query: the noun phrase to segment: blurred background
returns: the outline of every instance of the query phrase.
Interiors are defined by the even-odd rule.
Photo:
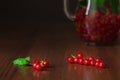
[[[69,23],[69,21],[64,14],[63,7],[63,0],[11,0],[5,1],[7,0],[1,0],[0,3],[0,23],[20,23],[18,22],[22,23],[20,22],[24,23],[39,22],[37,23],[42,22],[63,22],[68,21]],[[76,4],[76,1],[78,0],[70,0],[72,9],[75,10],[73,9]]]
[[[18,40],[24,39],[22,40],[26,41],[25,43],[29,42],[29,40],[32,40],[35,35],[41,34],[43,36],[48,34],[54,34],[56,36],[57,33],[62,33],[64,34],[66,29],[67,31],[69,29],[73,30],[74,26],[72,24],[75,22],[73,22],[68,19],[67,18],[64,13],[63,6],[63,0],[0,0],[0,40],[6,40],[6,42],[11,39],[14,40],[16,38]],[[78,0],[70,0],[71,4],[70,5],[72,8],[73,11],[75,9],[73,9],[76,4],[76,1]],[[70,24],[71,26],[71,28],[70,29]],[[68,25],[65,25],[66,24]]]

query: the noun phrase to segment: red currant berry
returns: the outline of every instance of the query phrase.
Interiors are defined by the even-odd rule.
[[[94,60],[97,62],[101,62],[101,59],[97,58]]]
[[[78,59],[83,58],[83,53],[78,53],[77,56]]]
[[[90,61],[90,65],[93,66],[95,65],[95,61]]]
[[[105,66],[106,65],[102,62],[100,62],[99,65],[100,68],[104,68]]]
[[[119,16],[118,14],[117,19],[120,20],[120,15]]]
[[[49,61],[48,60],[44,60],[43,63],[43,64],[44,67],[48,67],[49,65]]]
[[[99,67],[99,62],[95,62],[95,66],[98,67]]]
[[[78,64],[78,60],[80,60],[78,58],[74,58],[74,63]]]
[[[78,59],[78,63],[82,65],[84,64],[84,59]]]
[[[89,65],[90,63],[90,61],[86,59],[84,61],[84,65]]]
[[[40,64],[40,60],[38,59],[37,58],[34,62],[34,63],[39,64]]]
[[[33,66],[34,69],[36,69],[36,65],[38,64],[34,63]]]
[[[70,63],[74,63],[74,58],[72,57],[68,57],[68,62]]]
[[[94,57],[92,56],[87,59],[90,61],[94,61]]]
[[[37,64],[36,67],[37,70],[42,71],[42,66],[41,66]]]

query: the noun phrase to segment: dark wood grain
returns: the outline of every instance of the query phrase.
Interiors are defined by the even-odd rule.
[[[0,69],[0,80],[120,80],[120,47],[119,40],[118,38],[118,43],[114,45],[101,46],[85,45],[81,43],[77,34],[76,31],[74,24],[64,23],[42,23],[40,24],[20,25],[15,24],[17,25],[12,26],[8,25],[7,27],[1,27],[0,32],[0,62],[1,60]],[[106,68],[104,69],[100,69],[95,67],[80,65],[72,65],[67,63],[67,57],[71,54],[76,54],[79,52],[83,52],[86,57],[92,55],[96,57],[101,57],[106,64]],[[30,66],[17,66],[13,65],[12,61],[17,58],[22,57],[27,57],[25,56],[30,56],[32,61],[36,59],[47,59],[51,62],[51,67],[43,71],[36,71]]]

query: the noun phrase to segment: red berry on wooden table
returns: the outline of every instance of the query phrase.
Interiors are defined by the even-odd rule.
[[[44,60],[43,63],[43,64],[44,67],[48,67],[49,65],[49,61],[48,60]]]
[[[36,59],[35,61],[34,59],[34,63],[39,64],[40,64],[40,60],[38,59]]]
[[[37,64],[35,69],[41,71],[42,71],[42,66]]]
[[[74,63],[74,58],[72,57],[68,57],[68,62],[70,63]]]
[[[78,59],[79,60],[78,58],[74,58],[74,63],[78,64],[79,63]]]
[[[91,62],[87,59],[84,60],[84,65],[89,65],[90,63]]]
[[[101,62],[95,62],[95,66],[98,67],[99,67],[99,63]]]
[[[87,59],[90,61],[94,61],[94,57],[92,56]]]
[[[36,69],[36,65],[39,65],[35,63],[33,63],[33,68]]]
[[[93,66],[95,65],[95,61],[90,61],[90,65]]]
[[[78,53],[77,56],[78,59],[83,58],[83,53]]]
[[[101,62],[101,59],[97,58],[94,60],[97,62]]]
[[[99,65],[100,68],[104,68],[105,66],[104,62],[100,62]]]
[[[84,64],[84,59],[78,59],[78,63],[82,65]]]

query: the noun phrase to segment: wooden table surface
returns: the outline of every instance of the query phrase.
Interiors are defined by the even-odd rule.
[[[0,63],[1,61],[0,68],[0,80],[120,80],[120,44],[119,42],[120,38],[117,43],[118,44],[113,45],[103,46],[88,46],[81,43],[78,36],[76,32],[75,25],[71,23],[40,23],[38,24],[31,24],[27,25],[23,24],[11,24],[5,25],[0,27]],[[79,65],[75,64],[68,64],[67,61],[67,57],[71,55],[72,54],[76,54],[79,52],[83,52],[86,57],[91,56],[99,57],[103,59],[103,60],[106,64],[106,68],[102,69],[90,66]],[[31,56],[31,61],[33,61],[36,59],[47,59],[49,60],[52,67],[51,67],[44,71],[38,71],[34,70],[31,66],[16,66],[12,63],[14,59],[21,57],[28,57],[26,56]]]

